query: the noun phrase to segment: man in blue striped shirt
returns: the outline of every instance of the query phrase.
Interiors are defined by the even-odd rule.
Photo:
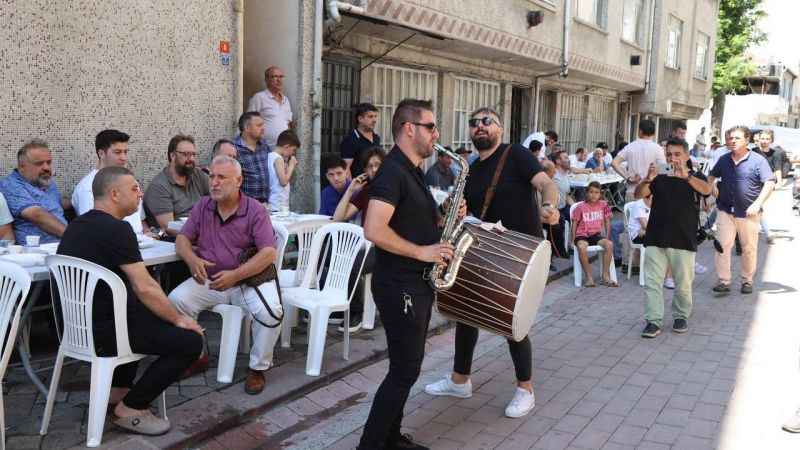
[[[269,170],[269,160],[268,155],[271,150],[263,138],[265,122],[258,112],[244,112],[238,122],[240,136],[234,141],[238,154],[237,158],[242,167],[243,176],[242,191],[248,196],[257,200],[262,203],[268,203],[270,193]]]

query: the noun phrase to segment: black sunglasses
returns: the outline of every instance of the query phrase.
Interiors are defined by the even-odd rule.
[[[434,132],[437,128],[437,125],[434,123],[427,123],[411,122],[407,122],[415,125],[420,126],[427,128],[430,132]]]
[[[476,128],[478,125],[480,123],[487,127],[493,124],[493,123],[497,123],[493,118],[488,116],[485,116],[481,118],[473,118],[468,120],[468,124],[470,128]]]

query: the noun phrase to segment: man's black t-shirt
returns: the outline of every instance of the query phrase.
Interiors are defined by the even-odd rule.
[[[531,179],[543,169],[531,152],[520,145],[515,144],[509,148],[503,143],[491,156],[484,160],[477,159],[470,166],[465,189],[465,197],[468,209],[472,215],[478,217],[483,207],[485,195],[492,181],[503,151],[510,151],[497,184],[494,197],[483,220],[489,222],[502,221],[503,226],[512,230],[539,237],[543,235],[538,208],[534,199]]]
[[[365,150],[372,147],[381,145],[381,138],[377,133],[373,133],[373,140],[371,141],[359,133],[357,129],[354,129],[344,137],[340,144],[340,154],[343,159],[352,159],[351,170],[351,174],[353,178],[363,173],[365,165],[367,161],[362,161],[362,155]]]
[[[370,186],[369,199],[379,200],[395,206],[395,211],[389,222],[389,226],[401,237],[415,244],[422,245],[430,245],[438,242],[441,234],[438,224],[437,206],[424,180],[424,176],[420,168],[413,165],[396,145],[386,157]],[[375,282],[385,283],[400,282],[404,283],[406,288],[417,288],[426,291],[430,289],[423,277],[424,272],[431,264],[402,256],[377,248],[375,269],[373,277]]]
[[[784,150],[779,147],[775,148],[771,147],[765,152],[761,148],[757,148],[756,151],[766,158],[773,172],[780,170],[783,176],[786,177],[788,161]]]
[[[669,248],[687,250],[694,252],[697,250],[697,234],[699,218],[699,205],[702,195],[693,189],[685,179],[664,175],[657,175],[650,184],[650,190],[653,196],[651,209],[643,245],[664,248]],[[690,175],[705,181],[706,177],[701,173],[691,171]]]
[[[125,285],[127,293],[127,310],[129,318],[137,314],[144,305],[139,302],[132,289],[130,282],[120,266],[142,261],[136,236],[130,224],[123,220],[119,220],[107,213],[93,209],[73,220],[67,227],[60,242],[57,253],[63,255],[80,258],[97,264],[110,270],[120,277]],[[96,352],[100,354],[114,354],[116,350],[112,296],[109,286],[101,280],[95,289],[92,313]]]

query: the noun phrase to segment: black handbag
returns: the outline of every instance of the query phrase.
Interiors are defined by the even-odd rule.
[[[277,328],[281,323],[283,319],[283,313],[279,316],[274,312],[258,288],[261,285],[268,282],[274,281],[276,285],[276,290],[278,295],[279,303],[282,307],[282,299],[277,269],[273,262],[259,272],[241,281],[240,287],[252,287],[265,307],[267,312],[277,323],[273,325],[269,325],[260,320],[251,312],[253,319],[260,324],[268,328]],[[244,264],[259,252],[256,247],[251,247],[242,251],[239,257],[240,264]]]

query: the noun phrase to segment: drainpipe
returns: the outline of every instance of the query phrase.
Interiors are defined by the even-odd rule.
[[[342,21],[341,20],[340,11],[349,12],[355,14],[364,15],[365,11],[364,7],[354,5],[354,4],[346,2],[334,0],[329,0],[328,5],[329,18],[326,22],[326,25],[333,25]]]
[[[234,122],[236,122],[241,114],[244,110],[244,66],[243,62],[244,56],[244,0],[236,0],[234,4],[235,19],[236,37],[237,46],[236,47],[236,53],[237,87],[234,100]]]
[[[312,119],[312,142],[313,162],[312,167],[316,168],[314,171],[314,186],[313,190],[314,211],[318,211],[321,204],[319,184],[319,171],[321,156],[321,151],[322,83],[321,79],[322,65],[323,25],[323,18],[324,0],[315,0],[315,7],[314,36],[312,71],[312,88],[311,97]]]
[[[649,89],[650,85],[653,56],[654,31],[655,29],[656,5],[655,6],[656,0],[650,0],[650,20],[648,38],[646,71],[645,88],[645,92]]]
[[[571,14],[571,0],[564,0],[564,10],[563,27],[562,46],[561,65],[559,75],[562,79],[568,77],[569,65],[570,37],[571,21],[572,23]]]

